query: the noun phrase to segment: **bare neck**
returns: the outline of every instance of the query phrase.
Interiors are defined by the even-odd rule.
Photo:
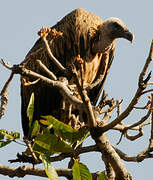
[[[112,45],[115,40],[115,39],[110,38],[109,33],[108,35],[106,29],[105,31],[105,26],[101,25],[99,30],[100,32],[99,38],[98,41],[95,42],[92,47],[92,51],[95,53],[103,53],[110,49]]]

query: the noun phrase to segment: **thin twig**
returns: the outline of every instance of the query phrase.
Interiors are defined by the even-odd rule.
[[[60,161],[66,158],[78,156],[79,155],[85,153],[93,152],[94,151],[99,152],[99,150],[97,146],[98,145],[90,145],[92,146],[81,147],[77,149],[72,153],[61,153],[61,154],[57,156],[51,157],[49,159],[51,162]]]
[[[44,76],[32,71],[27,69],[22,66],[18,65],[14,65],[12,68],[12,70],[15,74],[19,74],[23,76],[38,78],[40,78],[41,81],[45,82],[49,86],[53,87],[57,87],[60,91],[63,96],[67,98],[70,102],[71,103],[73,104],[80,109],[84,109],[84,106],[82,101],[75,97],[68,87],[63,83],[59,81],[55,81],[48,78]]]
[[[104,109],[100,110],[100,114],[107,113],[112,111],[117,107],[124,101],[122,100],[118,103],[120,104],[117,103],[114,105],[106,109]]]
[[[151,112],[150,108],[149,110],[145,116],[140,119],[141,120],[127,127],[126,126],[124,130],[126,130],[131,129],[142,124],[144,121],[148,119],[151,113]]]
[[[140,162],[144,160],[144,159],[153,158],[153,155],[152,155],[148,153],[144,153],[147,151],[145,150],[141,152],[136,156],[130,156],[126,154],[119,149],[115,147],[114,148],[116,152],[117,152],[121,159],[125,160],[123,161],[132,162]]]
[[[116,101],[117,109],[117,116],[120,116],[121,112],[122,112],[121,107],[121,103],[123,102],[123,98],[122,100],[118,100]]]
[[[150,107],[151,111],[151,131],[150,138],[149,149],[153,148],[153,94],[151,94],[150,99],[151,103]]]
[[[73,66],[73,76],[77,86],[78,90],[79,93],[83,102],[84,106],[88,119],[89,127],[96,127],[97,125],[93,111],[91,103],[89,98],[87,94],[87,91],[83,88],[82,90],[82,87],[80,85],[77,72],[75,66]]]
[[[15,73],[11,72],[9,79],[8,79],[3,88],[0,94],[0,96],[1,96],[7,92],[9,86],[11,81],[12,81],[14,74]]]
[[[128,131],[126,131],[125,135],[127,139],[131,140],[132,141],[133,141],[141,137],[141,135],[142,137],[144,133],[142,129],[143,128],[140,128],[138,134],[134,135],[135,136],[130,135]]]
[[[140,110],[145,109],[146,109],[146,106],[140,107],[138,107],[134,106],[135,109],[142,109]]]
[[[39,78],[34,81],[30,82],[32,81],[28,81],[24,78],[21,79],[21,80],[24,86],[28,86],[33,85],[39,82],[40,79]]]
[[[67,71],[66,70],[62,64],[56,59],[52,53],[47,40],[46,37],[44,37],[42,38],[44,42],[49,56],[56,66],[63,72]]]
[[[5,67],[10,70],[12,69],[12,67],[9,63],[5,63],[3,59],[1,59],[0,63]]]
[[[15,140],[12,141],[18,144],[26,147],[26,145],[22,143]]]
[[[153,82],[148,82],[147,85],[153,85]]]
[[[119,145],[122,140],[124,133],[121,133],[121,135],[117,143],[115,144],[118,145]]]
[[[144,76],[146,75],[148,68],[153,58],[153,40],[152,40],[149,53],[148,57],[144,66],[141,73],[140,74],[139,79],[139,83],[143,83]]]
[[[31,145],[30,141],[28,139],[24,138],[24,142],[25,142],[33,158],[36,164],[40,162],[34,152]]]
[[[141,95],[152,92],[153,90],[153,89],[148,89],[150,90],[143,91],[141,94]]]
[[[94,152],[92,151],[99,152],[99,150],[97,146],[98,145],[90,145],[92,146],[80,147],[78,148],[71,153],[62,153],[56,156],[50,157],[49,156],[49,161],[52,162],[60,161],[66,159],[66,158],[75,157],[81,154],[85,153]],[[35,164],[34,160],[32,157],[28,156],[24,155],[26,154],[21,154],[21,156],[18,152],[17,157],[17,159],[9,160],[10,163],[14,163],[18,162],[29,163]],[[41,161],[40,161],[36,163],[37,164],[41,163]]]
[[[50,76],[49,77],[53,80],[57,80],[57,78],[54,74],[54,73],[49,70],[40,60],[36,60],[36,61],[39,65],[42,70],[46,73],[48,73],[46,74]]]
[[[48,40],[46,38],[50,32],[51,34],[51,42],[52,42],[54,38],[62,35],[62,34],[61,32],[57,32],[56,29],[52,29],[52,31],[50,28],[42,27],[42,28],[38,33],[38,34],[42,39],[43,40],[46,47],[47,52],[50,58],[54,63],[57,67],[58,68],[63,72],[67,71],[66,70],[63,66],[59,61],[59,60],[56,59],[52,53],[50,47],[48,43]]]
[[[116,130],[124,132],[127,127],[128,130],[128,126],[129,127],[132,125],[123,124],[119,124],[117,125],[111,129]],[[147,125],[150,125],[151,123],[150,119],[149,121],[143,122],[144,123],[137,125],[139,126],[135,126],[131,128],[129,129],[131,130],[135,130],[133,131],[138,130],[143,127]]]
[[[110,129],[115,126],[128,116],[131,112],[136,104],[137,104],[140,97],[141,97],[142,93],[147,86],[147,84],[149,80],[151,78],[151,74],[150,72],[146,78],[145,80],[144,77],[146,74],[148,68],[152,60],[153,56],[153,40],[150,47],[149,55],[143,68],[141,74],[140,72],[139,81],[139,85],[134,97],[133,98],[128,106],[125,110],[125,111],[120,114],[120,116],[115,119],[115,120],[108,124],[103,127],[102,126],[102,131],[104,132]]]

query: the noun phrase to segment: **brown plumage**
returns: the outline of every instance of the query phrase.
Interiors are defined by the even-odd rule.
[[[132,42],[134,36],[128,30],[121,20],[117,18],[111,18],[103,22],[102,19],[95,15],[90,13],[83,9],[76,9],[66,16],[53,27],[58,31],[62,32],[63,35],[53,40],[52,44],[50,44],[50,35],[47,36],[48,41],[53,54],[61,63],[64,67],[68,68],[72,62],[73,64],[75,59],[80,53],[80,57],[84,60],[83,67],[83,77],[85,85],[88,86],[93,84],[97,84],[93,89],[89,91],[89,96],[93,104],[95,104],[103,87],[104,82],[105,80],[114,56],[115,47],[117,38],[124,38]],[[22,124],[25,137],[28,135],[28,120],[26,112],[30,97],[33,91],[35,96],[34,111],[34,115],[33,120],[39,120],[41,115],[51,115],[55,116],[59,121],[62,117],[60,111],[61,107],[62,97],[58,90],[53,87],[51,88],[47,86],[42,82],[37,83],[29,86],[25,86],[21,80],[21,94],[22,102],[21,106]],[[62,74],[53,63],[49,58],[43,40],[39,39],[32,48],[27,55],[25,60],[22,63],[25,67],[43,75],[47,76],[48,75],[41,71],[39,66],[34,62],[39,59],[45,65],[58,77],[62,76]],[[79,74],[79,67],[75,67],[78,71]],[[25,78],[31,81],[34,79]]]

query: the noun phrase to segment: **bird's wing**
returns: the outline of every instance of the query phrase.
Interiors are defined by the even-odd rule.
[[[91,88],[89,90],[89,97],[91,101],[95,106],[101,93],[104,87],[104,84],[106,80],[108,74],[110,70],[110,68],[114,58],[114,54],[116,46],[116,42],[115,41],[112,45],[111,49],[104,54],[102,54],[100,68],[99,66],[99,70],[96,77],[94,81],[91,85]]]
[[[64,34],[60,37],[56,38],[52,41],[50,35],[47,36],[47,39],[50,46],[51,50],[54,55],[66,69],[73,61],[74,59],[79,53],[85,61],[92,61],[92,56],[90,46],[90,41],[95,32],[96,28],[101,24],[102,24],[102,20],[97,16],[86,11],[82,9],[77,9],[72,12],[66,16],[54,26],[51,28],[55,28],[58,31],[62,32]],[[62,96],[57,89],[49,87],[45,84],[43,82],[39,82],[35,84],[29,86],[25,86],[21,80],[21,105],[22,113],[21,111],[22,119],[22,124],[25,136],[28,132],[28,120],[26,112],[27,108],[30,98],[32,92],[34,92],[35,97],[34,106],[34,116],[33,120],[39,119],[41,115],[49,115],[51,114],[57,118],[60,113],[61,100]],[[27,55],[25,59],[22,63],[26,68],[43,75],[47,76],[48,75],[43,73],[39,67],[39,65],[34,61],[40,60],[48,69],[54,73],[57,77],[62,76],[60,71],[54,64],[49,57],[46,48],[42,39],[39,39],[32,48]],[[26,76],[26,80],[33,81],[36,79],[28,78]],[[23,80],[23,76],[21,79]]]

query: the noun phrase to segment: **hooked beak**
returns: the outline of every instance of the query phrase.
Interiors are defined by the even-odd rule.
[[[130,31],[126,30],[125,32],[124,30],[124,38],[128,40],[132,43],[134,40],[134,36]]]

